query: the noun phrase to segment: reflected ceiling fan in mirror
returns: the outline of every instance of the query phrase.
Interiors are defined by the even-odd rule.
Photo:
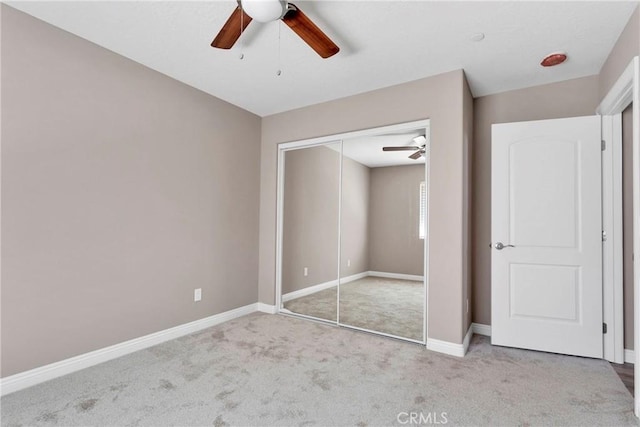
[[[408,157],[414,160],[418,159],[424,155],[426,151],[426,136],[421,135],[412,139],[415,145],[411,146],[386,146],[381,149],[384,151],[416,151]]]
[[[240,37],[252,20],[265,23],[280,20],[286,24],[306,43],[323,58],[328,58],[339,52],[339,47],[296,6],[284,0],[237,0],[238,5],[226,22],[211,44],[213,48],[230,49]]]

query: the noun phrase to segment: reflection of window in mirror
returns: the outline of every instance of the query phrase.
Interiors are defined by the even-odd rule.
[[[421,181],[419,189],[419,238],[424,240],[425,236],[425,225],[426,203],[426,188],[425,181]]]

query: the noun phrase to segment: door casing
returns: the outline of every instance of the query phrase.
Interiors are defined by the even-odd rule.
[[[634,104],[636,110],[633,116],[633,138],[632,142],[633,162],[633,220],[634,224],[633,245],[633,252],[639,256],[634,258],[634,345],[640,345],[640,191],[640,115],[637,110],[640,106],[640,59],[637,55],[631,61],[597,108],[596,113],[603,117],[603,125],[611,126],[612,148],[621,149],[621,137],[617,139],[618,131],[618,123],[614,116],[622,113],[630,103]],[[621,296],[615,294],[615,289],[622,293],[622,283],[621,279],[614,284],[611,278],[615,276],[604,277],[604,291],[611,303],[609,307],[604,306],[605,319],[611,318],[616,331],[614,335],[614,353],[623,350],[623,341],[622,337],[623,323],[622,317],[623,309]],[[603,218],[603,224],[614,227],[610,230],[606,230],[608,238],[615,239],[616,245],[622,243],[622,224],[615,225],[617,221],[622,219],[615,214],[615,209],[620,208],[616,204],[621,202],[621,181],[611,179],[610,183],[603,187],[603,200],[610,200],[614,204],[610,210],[603,210],[603,215],[610,215]],[[635,385],[634,412],[636,416],[640,416],[640,384],[636,380]],[[635,378],[640,378],[640,348],[634,351],[634,366]],[[616,177],[621,176],[621,164],[612,160],[610,167],[612,176]],[[605,356],[607,353],[607,340],[605,340]],[[619,193],[619,197],[614,195]]]

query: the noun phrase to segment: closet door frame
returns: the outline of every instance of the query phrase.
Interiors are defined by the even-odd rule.
[[[421,120],[330,135],[307,139],[278,143],[277,174],[276,235],[275,295],[276,313],[283,314],[290,314],[282,311],[282,272],[283,250],[283,218],[284,196],[285,154],[288,151],[340,142],[340,154],[342,158],[342,146],[344,140],[388,133],[400,132],[415,129],[424,129],[426,138],[425,169],[426,199],[424,253],[424,268],[423,341],[419,344],[426,345],[428,338],[428,318],[429,284],[429,221],[431,185],[430,172],[431,156],[430,119]],[[337,322],[325,322],[331,324],[345,327],[349,326],[340,324],[339,313],[339,283],[338,285],[337,300]],[[340,261],[340,249],[341,235],[340,224],[338,224],[338,256]],[[414,340],[392,336],[411,342],[417,342]],[[342,159],[340,165],[340,175],[342,175]],[[340,191],[342,187],[342,176],[340,176]],[[304,315],[293,314],[298,317],[309,317]],[[341,209],[341,193],[340,195],[339,209]],[[385,335],[387,334],[371,331],[377,334]],[[338,261],[338,269],[341,267]],[[338,282],[340,275],[338,270]]]

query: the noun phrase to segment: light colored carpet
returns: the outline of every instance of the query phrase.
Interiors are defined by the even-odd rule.
[[[427,351],[424,346],[280,315],[252,314],[203,331],[66,376],[2,398],[2,426],[30,425],[89,426],[93,425],[268,426],[347,426],[400,425],[409,413],[437,416],[442,425],[444,415],[449,425],[514,426],[518,425],[607,426],[639,425],[632,414],[633,399],[606,361],[494,347],[484,337],[474,336],[469,354],[462,359]]]
[[[397,336],[423,341],[424,305],[425,297],[424,293],[423,282],[381,278],[371,276],[340,285],[340,323],[346,325],[377,331]],[[336,297],[337,288],[333,287],[316,293],[285,302],[283,306],[292,312],[327,320],[336,321],[337,306]]]

